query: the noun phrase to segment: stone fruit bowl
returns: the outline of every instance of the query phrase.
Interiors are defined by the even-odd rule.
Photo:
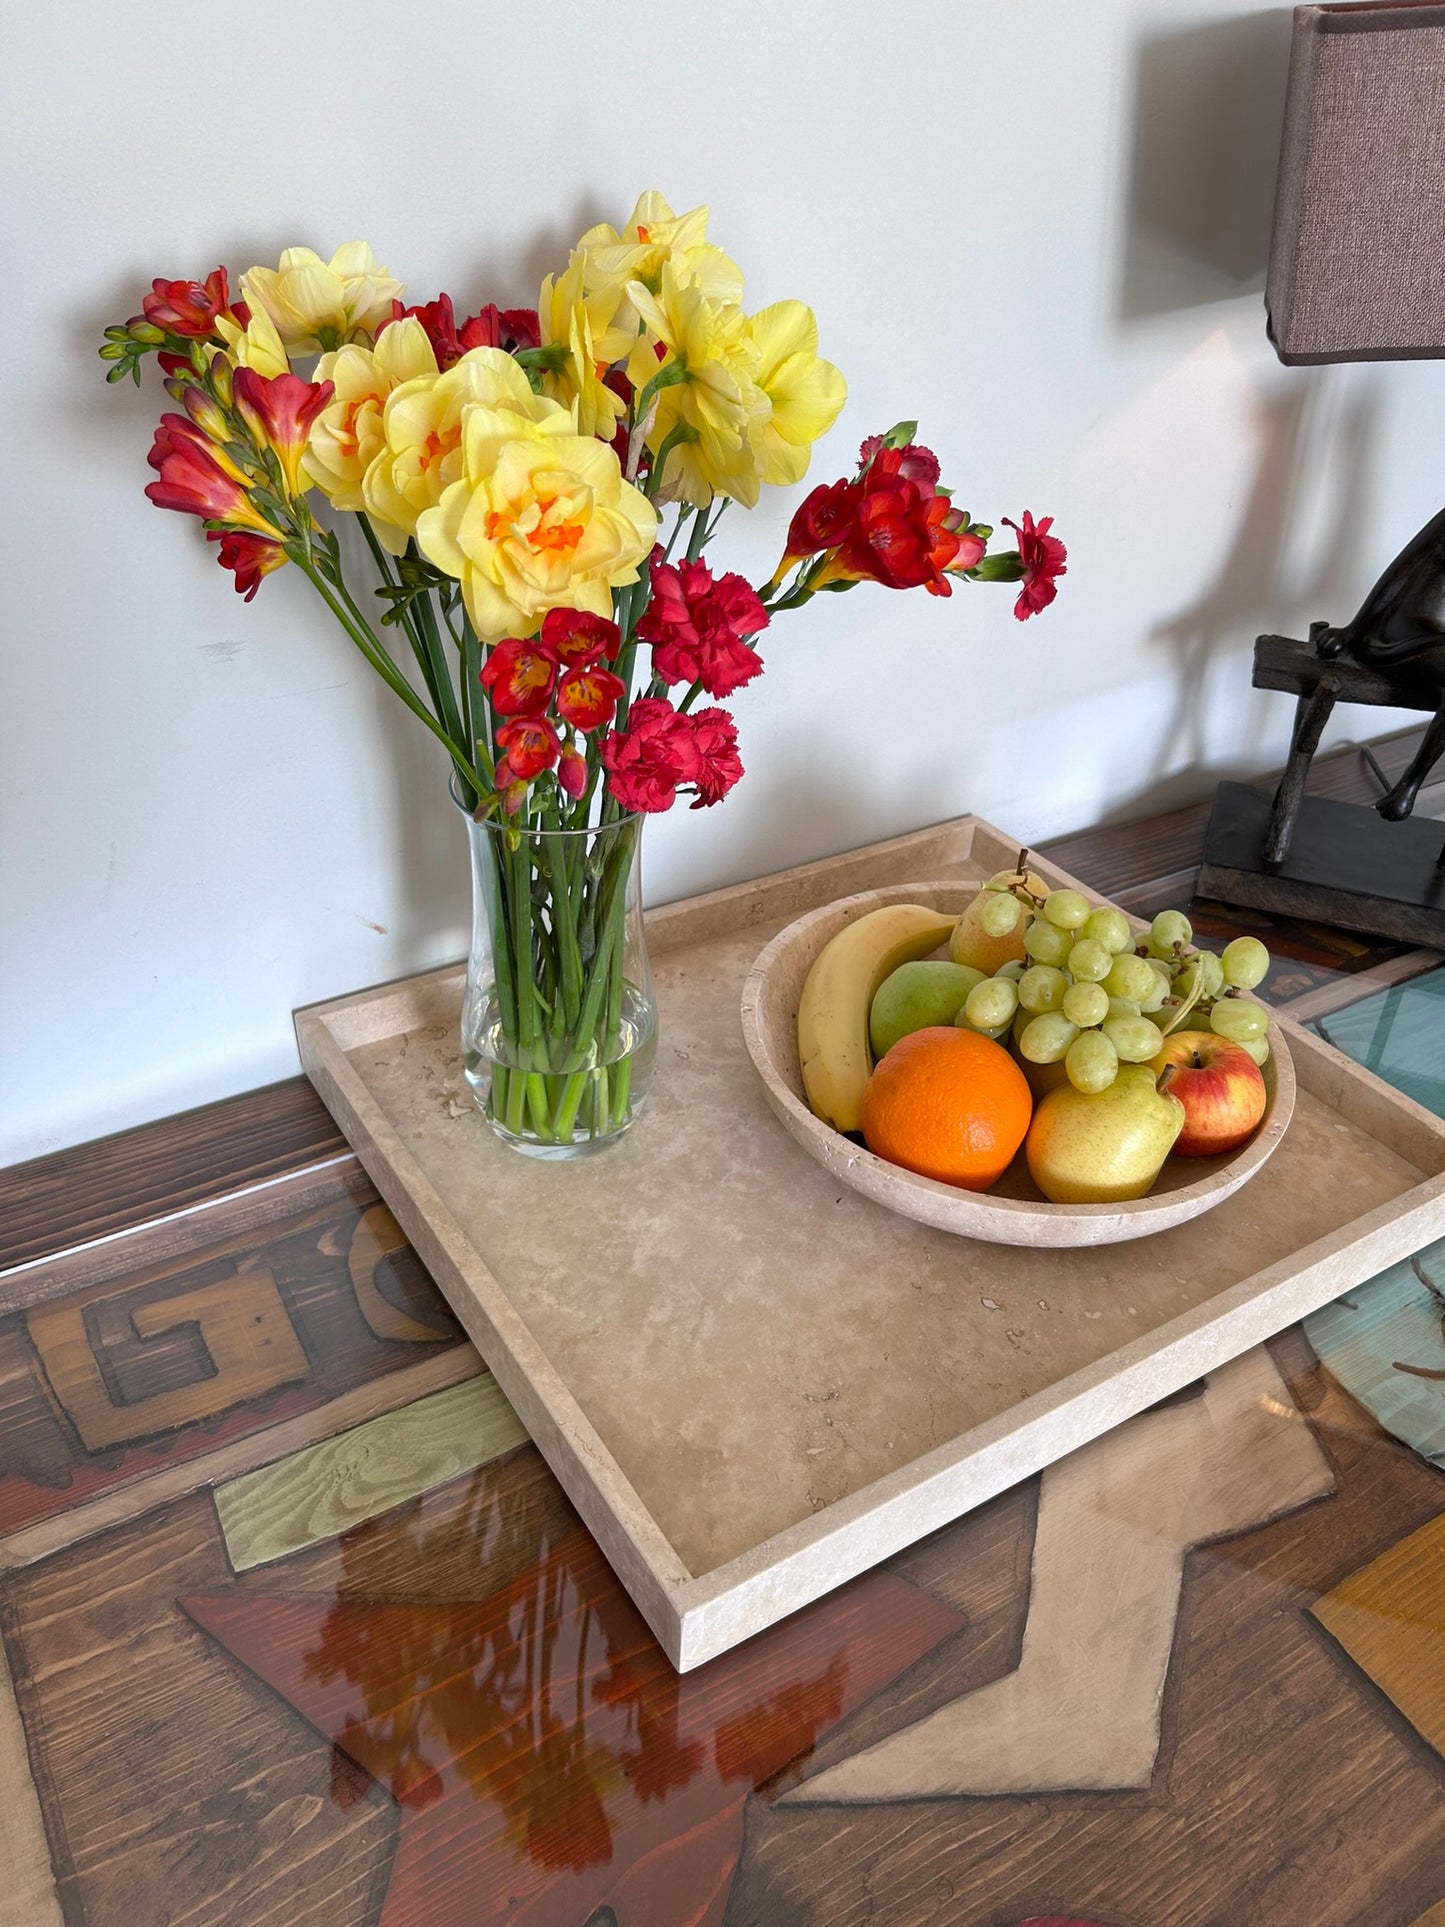
[[[797,1013],[803,986],[814,959],[836,932],[858,916],[888,903],[913,902],[951,913],[961,909],[970,887],[953,882],[901,884],[854,895],[803,915],[784,929],[757,957],[742,988],[741,1013],[744,1039],[772,1109],[796,1141],[841,1182],[903,1216],[967,1238],[1017,1246],[1070,1247],[1120,1242],[1151,1235],[1191,1220],[1230,1197],[1261,1169],[1285,1132],[1295,1105],[1295,1080],[1287,1047],[1277,1025],[1268,1031],[1271,1054],[1263,1070],[1268,1096],[1263,1120],[1251,1140],[1231,1155],[1207,1159],[1169,1157],[1150,1194],[1133,1202],[1082,1205],[1049,1203],[1032,1183],[1022,1151],[992,1191],[978,1194],[926,1178],[875,1157],[860,1140],[841,1134],[811,1114],[805,1099],[796,1043]]]

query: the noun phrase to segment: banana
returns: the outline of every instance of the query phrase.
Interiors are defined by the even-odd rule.
[[[805,1092],[813,1113],[840,1131],[855,1132],[860,1128],[862,1095],[871,1071],[868,1028],[872,999],[885,978],[902,963],[921,959],[948,939],[957,919],[917,905],[888,905],[865,914],[836,934],[815,959],[804,985],[798,1013],[798,1047]]]

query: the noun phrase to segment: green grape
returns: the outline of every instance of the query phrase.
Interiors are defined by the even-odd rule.
[[[1266,1034],[1269,1020],[1268,1012],[1261,1006],[1251,1000],[1227,997],[1215,1002],[1210,1013],[1211,1026],[1214,1032],[1235,1042],[1258,1039]]]
[[[1103,1033],[1113,1045],[1120,1059],[1127,1063],[1145,1063],[1157,1056],[1161,1047],[1160,1029],[1146,1017],[1109,1016],[1102,1026]]]
[[[997,978],[1002,978],[1017,983],[1028,967],[1022,959],[1010,959],[993,974]]]
[[[1267,1038],[1262,1037],[1255,1039],[1239,1040],[1239,1047],[1247,1052],[1253,1059],[1256,1064],[1262,1067],[1269,1058],[1270,1050]]]
[[[954,1027],[969,1031],[988,1038],[993,1041],[1001,1042],[1008,1038],[1011,1026],[1007,1023],[996,1027],[985,1027],[971,1022],[967,1016],[967,1006],[954,1018]]]
[[[1192,939],[1192,927],[1188,919],[1181,911],[1167,910],[1159,913],[1154,919],[1150,931],[1151,946],[1160,956],[1166,956],[1173,952],[1176,946],[1188,946]]]
[[[1214,953],[1207,951],[1201,951],[1197,953],[1200,959],[1200,968],[1202,979],[1201,994],[1202,998],[1209,999],[1218,995],[1224,985],[1224,972],[1221,958]]]
[[[1111,907],[1103,907],[1093,911],[1083,925],[1081,936],[1102,943],[1111,954],[1118,955],[1132,947],[1132,933],[1127,919],[1121,911]]]
[[[1121,998],[1110,994],[1108,1001],[1108,1016],[1137,1016],[1141,1014],[1141,1006],[1137,1001]]]
[[[1004,938],[1017,928],[1023,913],[1023,906],[1012,893],[992,893],[987,895],[979,916],[980,925],[984,933],[993,938]]]
[[[1080,929],[1087,921],[1092,911],[1086,898],[1079,892],[1069,889],[1059,889],[1049,893],[1043,904],[1043,915],[1051,923],[1062,930],[1073,931]]]
[[[1019,1040],[1019,1050],[1029,1061],[1040,1064],[1055,1063],[1065,1058],[1070,1046],[1079,1035],[1078,1027],[1056,1010],[1034,1017],[1024,1030]]]
[[[1255,988],[1265,980],[1270,968],[1270,955],[1266,946],[1257,938],[1246,936],[1233,939],[1223,951],[1221,958],[1224,981],[1234,987],[1247,990]]]
[[[1104,945],[1096,940],[1084,938],[1073,944],[1067,955],[1066,968],[1076,981],[1100,983],[1108,976],[1113,964],[1113,956]]]
[[[1006,1029],[1011,1023],[1018,1006],[1018,991],[1010,980],[993,978],[975,986],[970,992],[964,1007],[970,1026],[980,1030]]]
[[[1071,1043],[1065,1056],[1065,1068],[1070,1081],[1078,1091],[1091,1094],[1107,1089],[1115,1080],[1120,1065],[1117,1051],[1107,1036],[1096,1030],[1085,1030]]]
[[[1109,1014],[1109,996],[1101,984],[1080,980],[1069,986],[1064,993],[1061,1008],[1067,1019],[1083,1028],[1099,1025]]]
[[[1152,991],[1156,975],[1147,962],[1130,952],[1115,955],[1110,969],[1104,980],[1105,989],[1110,995],[1141,1003]]]
[[[1152,985],[1146,995],[1139,1000],[1139,1009],[1145,1016],[1151,1016],[1161,1009],[1170,991],[1170,981],[1167,975],[1151,971]]]
[[[1024,948],[1035,962],[1055,967],[1063,965],[1073,946],[1072,935],[1041,917],[1035,917],[1024,936]]]
[[[1069,981],[1062,971],[1052,966],[1036,965],[1025,971],[1018,983],[1019,1002],[1023,1009],[1035,1014],[1058,1010],[1061,1006]]]

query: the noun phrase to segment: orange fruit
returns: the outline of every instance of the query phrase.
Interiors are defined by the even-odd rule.
[[[926,1177],[975,1191],[988,1190],[1002,1175],[1024,1141],[1032,1117],[1032,1092],[1021,1070],[1003,1046],[977,1033],[952,1027],[928,1027],[907,1035],[891,1048],[872,1073],[862,1100],[862,1130],[867,1147],[876,1155]]]

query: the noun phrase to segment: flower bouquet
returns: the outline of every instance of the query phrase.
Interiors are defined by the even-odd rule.
[[[480,1107],[504,1139],[539,1156],[571,1156],[610,1141],[633,1120],[645,1096],[657,1026],[641,925],[638,857],[641,820],[686,795],[695,809],[719,803],[743,773],[734,721],[721,702],[763,670],[759,640],[777,615],[865,581],[948,596],[955,581],[1018,582],[1021,619],[1051,602],[1066,553],[1045,519],[1020,518],[1015,549],[988,553],[992,530],[957,507],[911,422],[864,442],[855,474],[812,490],[793,516],[778,569],[758,588],[706,559],[729,502],[754,507],[764,486],[794,486],[846,399],[842,374],[819,355],[814,313],[796,300],[746,313],[741,272],[706,236],[707,209],[676,216],[658,194],[643,195],[623,229],[600,224],[581,236],[564,271],[543,281],[536,310],[484,309],[460,322],[447,295],[413,306],[367,244],[351,242],[326,261],[303,247],[243,274],[234,300],[225,268],[198,282],[156,280],[139,316],[105,331],[111,381],[134,375],[153,352],[180,411],[163,415],[149,456],[155,504],[198,516],[245,600],[287,563],[302,571],[355,646],[444,749],[473,844],[474,915],[462,1038],[465,1071]],[[365,593],[354,585],[363,543],[374,579]]]

